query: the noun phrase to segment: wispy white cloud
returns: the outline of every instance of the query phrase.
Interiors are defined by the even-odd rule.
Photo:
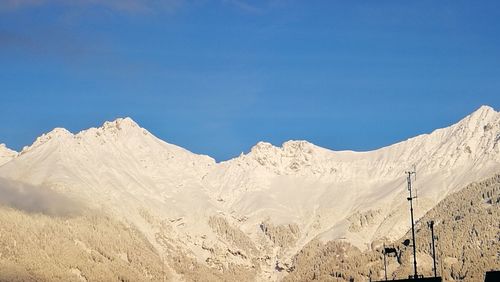
[[[263,12],[263,8],[245,1],[243,0],[223,0],[223,2],[234,6],[246,12],[253,13],[261,13]]]
[[[271,0],[259,2],[255,1],[245,0],[222,0],[223,3],[230,5],[244,12],[252,14],[262,14],[274,9],[285,6],[289,0]]]
[[[5,206],[31,213],[40,213],[52,216],[60,216],[64,217],[69,216],[74,216],[80,214],[83,210],[83,205],[75,200],[69,198],[63,194],[57,192],[45,187],[36,187],[28,184],[0,178],[0,206]]]
[[[47,5],[54,5],[70,7],[82,7],[91,6],[104,8],[119,12],[134,13],[138,13],[158,11],[173,11],[180,7],[183,4],[184,0],[2,0],[0,3],[0,12],[6,12],[24,9],[35,8]]]
[[[23,8],[28,7],[38,6],[47,1],[43,0],[3,0],[5,1],[0,1],[0,11],[9,11]]]
[[[271,0],[265,1],[237,0],[0,0],[0,12],[9,12],[24,9],[29,9],[41,7],[48,5],[54,5],[66,7],[101,7],[112,11],[126,13],[172,12],[175,11],[184,5],[189,3],[193,4],[198,3],[203,5],[220,3],[232,6],[244,12],[252,14],[262,14],[277,7],[281,7],[291,0]]]
[[[0,51],[6,54],[20,54],[37,57],[41,57],[60,58],[67,62],[73,62],[84,59],[88,55],[96,53],[98,49],[102,47],[99,42],[92,41],[92,45],[76,36],[70,33],[64,32],[56,28],[42,28],[38,27],[32,29],[28,32],[12,31],[0,29]]]

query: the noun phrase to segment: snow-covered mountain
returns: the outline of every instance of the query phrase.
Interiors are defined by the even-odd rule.
[[[23,149],[16,158],[1,167],[0,177],[41,187],[40,189],[51,189],[65,193],[87,204],[91,207],[105,210],[123,220],[143,227],[145,233],[153,236],[141,215],[145,209],[150,209],[165,218],[179,218],[188,214],[196,218],[197,213],[203,214],[211,205],[202,183],[202,177],[215,164],[214,160],[206,156],[197,155],[177,146],[166,143],[139,126],[130,117],[105,123],[101,128],[91,128],[75,134],[61,128],[57,128],[41,136],[30,146]]]
[[[1,165],[9,161],[14,158],[17,154],[18,153],[14,151],[8,148],[7,148],[5,144],[0,144],[0,165]]]
[[[490,107],[484,106],[454,125],[383,148],[369,152],[331,151],[304,141],[289,141],[278,147],[262,142],[253,147],[250,153],[220,164],[205,177],[215,195],[222,200],[226,208],[239,214],[249,217],[249,226],[243,225],[246,230],[258,232],[255,224],[267,217],[277,223],[297,223],[302,233],[300,242],[305,243],[311,238],[319,235],[326,239],[344,238],[360,247],[382,237],[399,238],[409,227],[407,212],[405,171],[416,167],[418,176],[416,187],[418,195],[417,214],[422,215],[446,196],[468,183],[491,175],[500,170],[500,114]]]
[[[166,255],[181,251],[201,263],[215,268],[232,264],[251,269],[258,265],[258,276],[263,279],[279,278],[276,268],[276,263],[287,263],[293,255],[314,238],[347,241],[362,249],[369,248],[371,243],[382,238],[396,239],[402,236],[409,228],[405,171],[416,167],[417,173],[416,190],[418,197],[415,208],[417,218],[423,215],[440,201],[466,184],[492,175],[500,171],[500,114],[490,107],[484,106],[454,125],[370,152],[334,151],[319,147],[306,141],[287,141],[279,148],[263,141],[254,146],[249,153],[228,161],[217,163],[210,157],[194,154],[184,149],[160,140],[128,118],[107,122],[101,128],[93,128],[74,134],[59,128],[43,135],[17,155],[0,147],[0,161],[7,162],[0,167],[0,177],[64,193],[87,204],[91,209],[100,210],[138,228],[159,252]]]

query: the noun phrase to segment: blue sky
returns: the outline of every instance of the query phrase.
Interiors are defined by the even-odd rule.
[[[304,139],[321,146],[336,150],[371,150],[452,124],[484,104],[500,109],[500,1],[310,1],[176,0],[74,0],[5,0],[0,3],[0,142],[18,150],[54,127],[64,127],[74,132],[128,115],[163,140],[223,161],[247,151],[261,139],[278,145],[289,139]]]

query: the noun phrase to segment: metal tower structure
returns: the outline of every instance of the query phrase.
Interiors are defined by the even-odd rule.
[[[413,262],[414,266],[414,278],[417,279],[418,277],[417,267],[416,254],[416,250],[415,229],[414,223],[413,206],[413,199],[417,199],[415,198],[417,197],[412,195],[412,181],[411,177],[412,175],[416,175],[416,171],[415,170],[411,171],[408,171],[404,173],[407,174],[407,182],[408,186],[409,196],[407,199],[409,201],[410,205],[411,224],[412,228],[413,258],[414,258]]]

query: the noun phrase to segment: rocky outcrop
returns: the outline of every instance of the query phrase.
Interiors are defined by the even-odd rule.
[[[275,225],[269,222],[263,222],[259,225],[262,231],[271,242],[272,242],[274,246],[278,246],[282,248],[288,248],[294,246],[297,240],[300,236],[300,230],[297,224]]]
[[[254,244],[250,238],[238,228],[230,224],[225,218],[217,216],[211,216],[208,221],[209,225],[215,233],[223,238],[232,245],[237,247],[241,249],[240,255],[246,258],[248,257],[245,253],[256,255],[258,252]]]
[[[381,214],[381,210],[367,210],[369,211],[361,212],[357,212],[352,215],[347,219],[350,223],[348,230],[352,232],[358,232],[362,230],[364,228],[368,226],[373,225],[376,221],[376,219],[380,218]]]

